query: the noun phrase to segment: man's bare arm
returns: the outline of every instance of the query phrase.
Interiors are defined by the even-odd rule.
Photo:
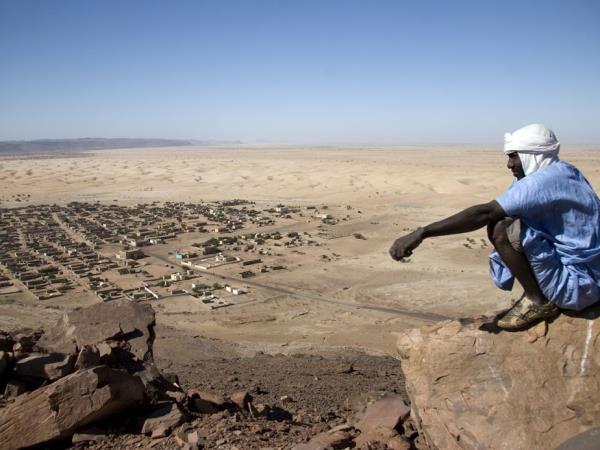
[[[473,231],[500,220],[506,216],[506,214],[500,205],[494,200],[488,203],[473,206],[447,218],[418,229],[407,235],[403,236],[396,240],[390,249],[389,253],[393,259],[398,261],[407,256],[411,255],[413,250],[418,247],[425,238],[437,236],[449,235]]]

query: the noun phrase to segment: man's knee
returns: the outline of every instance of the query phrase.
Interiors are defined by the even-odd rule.
[[[507,230],[507,223],[504,219],[488,225],[488,237],[491,242],[495,247],[505,245],[510,245]]]

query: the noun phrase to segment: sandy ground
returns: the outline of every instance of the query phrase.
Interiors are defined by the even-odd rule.
[[[353,220],[332,227],[340,238],[328,240],[326,247],[294,260],[294,270],[261,276],[259,281],[314,294],[333,301],[328,303],[258,289],[240,305],[209,312],[195,306],[190,298],[170,298],[155,303],[159,330],[227,344],[227,352],[246,356],[258,351],[269,353],[320,352],[332,349],[355,349],[377,354],[394,354],[394,332],[426,323],[426,318],[355,307],[363,305],[453,317],[480,314],[504,307],[518,292],[508,293],[495,289],[487,274],[489,249],[483,230],[464,235],[427,240],[407,263],[395,263],[386,252],[395,238],[413,228],[440,219],[464,207],[492,200],[510,184],[511,177],[501,150],[489,148],[287,148],[173,148],[92,152],[48,158],[0,158],[0,207],[11,207],[47,203],[65,203],[73,200],[111,202],[127,204],[157,200],[197,201],[243,198],[267,205],[328,205],[334,212],[348,211]],[[96,301],[87,292],[76,299],[64,297],[41,305],[33,299],[9,295],[0,296],[0,329],[50,324],[64,311]],[[591,149],[565,149],[561,157],[579,167],[594,186],[600,186],[600,153]],[[185,344],[174,359],[197,358],[200,351]],[[340,255],[327,264],[315,263],[320,253]],[[361,232],[367,240],[353,239],[352,233]],[[162,342],[173,342],[159,337],[156,344],[160,354]]]

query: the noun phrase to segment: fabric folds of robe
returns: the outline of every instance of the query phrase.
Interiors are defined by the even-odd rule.
[[[600,300],[600,200],[584,176],[573,166],[563,161],[557,161],[525,178],[513,182],[506,192],[496,199],[507,215],[521,219],[521,240],[524,251],[542,291],[549,300],[564,309],[581,310]],[[502,289],[511,290],[515,279],[497,252],[490,254],[490,273],[495,284]]]

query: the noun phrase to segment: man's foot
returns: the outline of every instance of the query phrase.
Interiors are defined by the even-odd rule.
[[[511,307],[497,322],[497,326],[505,330],[514,331],[525,329],[541,320],[552,318],[558,315],[560,312],[559,308],[550,303],[540,304],[535,303],[524,296]]]

